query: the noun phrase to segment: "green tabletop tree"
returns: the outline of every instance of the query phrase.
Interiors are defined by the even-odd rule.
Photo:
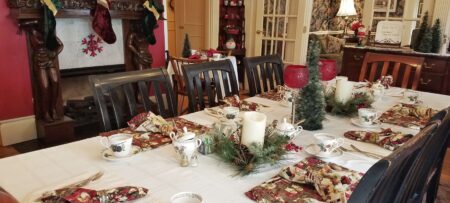
[[[420,25],[419,32],[416,40],[414,49],[415,51],[419,51],[419,47],[424,36],[428,27],[428,10],[424,15],[422,19],[422,21]]]
[[[441,47],[442,41],[442,36],[440,23],[440,19],[436,19],[436,20],[431,30],[432,30],[432,37],[431,48],[431,52],[435,53],[439,53]]]
[[[182,57],[187,58],[191,56],[192,55],[191,52],[191,48],[188,35],[186,32],[185,36],[183,48],[182,53]]]
[[[320,83],[319,60],[320,46],[318,40],[312,40],[309,44],[309,49],[310,53],[308,57],[309,81],[307,85],[301,90],[299,95],[295,100],[296,103],[295,116],[296,121],[305,120],[302,125],[303,128],[307,130],[317,130],[323,128],[322,122],[325,117],[325,101],[323,89],[322,84]]]

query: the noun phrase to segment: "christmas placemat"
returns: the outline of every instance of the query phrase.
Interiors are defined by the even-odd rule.
[[[247,197],[257,202],[309,202],[320,201],[324,202],[328,201],[345,202],[349,197],[363,175],[363,174],[337,165],[332,163],[325,162],[313,157],[309,157],[294,165],[282,169],[278,175],[245,193]]]
[[[349,131],[344,133],[345,137],[350,139],[364,142],[376,144],[384,148],[392,151],[395,150],[401,146],[406,142],[414,136],[411,134],[407,134],[400,132],[395,132],[388,128],[389,129],[384,129],[380,132],[366,131]]]
[[[124,133],[133,135],[133,145],[140,147],[143,150],[153,149],[164,145],[169,144],[172,142],[170,138],[166,133],[158,132],[149,132],[133,130],[135,128],[129,127],[120,129],[101,133],[100,132],[100,136],[110,136],[114,134],[120,133]],[[208,127],[192,122],[182,118],[177,117],[173,118],[165,119],[168,123],[176,127],[172,129],[178,133],[183,133],[182,131],[183,127],[187,127],[188,131],[196,133],[198,135],[202,134],[208,130]],[[138,115],[129,122],[134,121],[138,118],[142,117],[142,115]]]
[[[401,103],[396,105],[387,111],[382,114],[379,119],[381,122],[386,123],[397,125],[410,128],[419,129],[425,126],[429,120],[433,115],[437,113],[437,110],[427,107],[421,105],[407,104]]]
[[[284,95],[285,91],[283,86],[277,86],[277,88],[270,90],[267,92],[262,93],[258,95],[259,97],[272,100],[278,102],[283,100]]]
[[[268,107],[261,104],[256,103],[243,100],[240,99],[238,95],[232,95],[234,96],[226,97],[221,101],[223,103],[222,107],[230,106],[234,107],[238,107],[240,111],[258,111],[263,107]]]

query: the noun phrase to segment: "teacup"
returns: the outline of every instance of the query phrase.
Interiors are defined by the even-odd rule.
[[[358,117],[361,125],[368,126],[373,125],[376,120],[380,115],[376,110],[368,108],[362,108],[358,109]]]
[[[221,111],[221,113],[224,117],[228,119],[232,119],[236,118],[239,114],[239,108],[237,107],[224,107]]]
[[[404,93],[404,98],[403,98],[407,103],[414,104],[418,103],[419,99],[419,93],[416,91],[410,90],[406,90]]]
[[[216,60],[220,59],[222,56],[220,53],[214,53],[213,55],[213,59]]]
[[[315,138],[318,142],[318,144],[317,144],[320,148],[320,153],[326,154],[330,154],[331,153],[344,144],[344,139],[342,138],[337,138],[333,135],[328,133],[318,133],[314,135]]]
[[[132,142],[133,136],[129,134],[119,133],[120,134],[115,134],[108,137],[102,137],[100,141],[102,145],[112,150],[114,156],[119,157],[124,157],[129,155],[132,147]]]

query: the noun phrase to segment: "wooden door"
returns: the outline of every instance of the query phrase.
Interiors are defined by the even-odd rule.
[[[293,0],[258,0],[256,4],[255,41],[254,50],[253,54],[257,56],[266,55],[279,54],[286,64],[294,64],[304,63],[306,59],[306,52],[308,33],[304,31],[309,27],[310,18],[308,10],[312,10],[312,0],[301,1]]]
[[[205,19],[206,15],[205,8],[206,3],[205,0],[175,0],[175,14],[176,50],[176,56],[181,56],[185,35],[187,33],[189,37],[190,44],[192,49],[198,50],[205,49]]]
[[[167,19],[168,42],[168,48],[169,52],[171,55],[175,55],[177,53],[176,50],[178,50],[178,49],[176,41],[176,36],[175,17],[175,11],[174,13],[175,8],[174,1],[172,0],[166,0],[166,5],[167,5],[166,9]]]

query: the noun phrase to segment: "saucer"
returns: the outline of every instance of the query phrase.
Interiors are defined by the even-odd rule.
[[[414,101],[412,101],[408,99],[404,98],[400,100],[400,104],[401,103],[413,105],[418,105],[424,103],[420,100]]]
[[[170,202],[173,203],[202,203],[203,201],[202,197],[200,195],[190,192],[183,192],[176,194],[171,197]]]
[[[307,146],[304,150],[307,154],[315,156],[321,158],[329,158],[341,156],[343,153],[341,150],[337,149],[331,153],[330,154],[326,154],[320,151],[320,147],[317,145],[315,144],[311,144]]]
[[[289,101],[281,100],[283,101],[279,101],[279,104],[282,106],[287,107],[291,107],[292,106],[292,102],[287,102]]]
[[[375,122],[371,125],[366,125],[362,124],[358,118],[351,118],[350,121],[351,119],[351,123],[359,127],[366,128],[380,128],[380,123]]]
[[[141,152],[141,148],[133,145],[130,151],[130,154],[126,156],[122,157],[118,157],[114,156],[114,155],[111,149],[109,148],[102,150],[101,154],[102,158],[111,161],[117,161],[123,159],[124,159],[135,156],[137,154],[140,152]]]

